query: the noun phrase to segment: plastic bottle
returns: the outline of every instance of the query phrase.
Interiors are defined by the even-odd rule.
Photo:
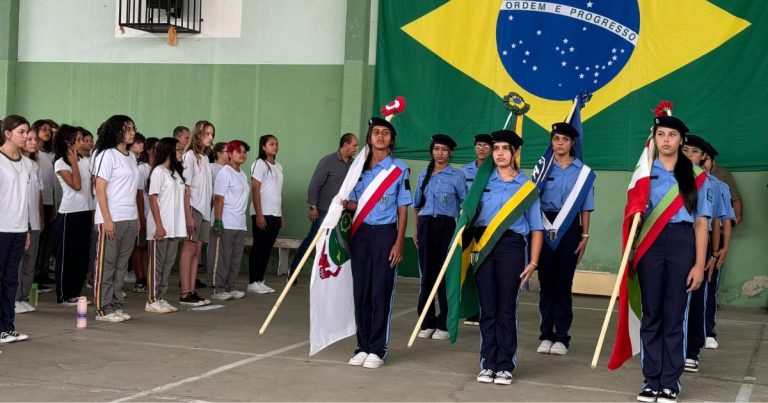
[[[31,306],[37,307],[38,303],[38,285],[37,283],[33,283],[31,287],[29,297]]]
[[[87,328],[87,299],[83,296],[79,296],[77,303],[77,321],[76,328]]]

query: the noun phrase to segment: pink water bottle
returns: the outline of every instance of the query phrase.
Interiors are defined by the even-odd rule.
[[[85,296],[79,296],[77,303],[77,321],[76,328],[87,328],[87,300]]]

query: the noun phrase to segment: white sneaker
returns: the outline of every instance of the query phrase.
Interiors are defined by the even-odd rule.
[[[250,283],[247,287],[247,292],[255,293],[260,294],[266,294],[274,291],[271,291],[263,285],[263,282],[252,282],[254,283]]]
[[[114,312],[104,315],[96,315],[95,320],[100,321],[111,322],[113,323],[122,322],[126,320],[120,315],[116,314],[116,312]]]
[[[364,352],[359,352],[349,360],[348,364],[352,366],[362,366],[368,356],[368,354]]]
[[[15,314],[18,314],[25,313],[29,312],[22,302],[20,301],[16,301],[15,303],[14,310]]]
[[[8,332],[9,335],[15,338],[15,341],[21,341],[26,340],[30,337],[28,335],[15,331],[12,331]]]
[[[132,316],[126,313],[121,309],[119,309],[113,313],[117,314],[119,316],[123,317],[124,320],[131,320],[132,318]]]
[[[239,299],[244,297],[245,296],[245,292],[240,291],[236,290],[234,290],[230,292],[232,296],[233,299]]]
[[[478,374],[476,380],[481,383],[493,383],[495,375],[495,374],[492,370],[488,369],[482,369]]]
[[[717,349],[719,345],[717,341],[714,337],[706,337],[705,345],[705,349]]]
[[[449,339],[450,335],[449,332],[440,329],[436,329],[431,338],[437,340],[445,340]]]
[[[0,343],[4,344],[7,343],[15,342],[17,340],[14,336],[9,333],[11,332],[1,332],[0,335]]]
[[[568,350],[568,348],[561,342],[555,342],[551,347],[549,353],[555,355],[563,355],[567,354]]]
[[[420,330],[417,336],[420,338],[425,339],[430,339],[435,331],[435,329],[424,329]]]
[[[233,298],[233,297],[232,293],[224,291],[220,291],[222,292],[216,292],[211,294],[211,298],[218,300],[228,300]]]
[[[172,312],[174,312],[178,311],[178,308],[169,303],[167,300],[163,299],[160,300],[156,302],[158,302],[165,306],[167,308]]]
[[[512,376],[511,372],[507,371],[498,371],[495,375],[493,382],[494,384],[498,384],[507,385],[511,384],[513,379]]]
[[[28,312],[32,312],[36,311],[36,308],[28,302],[26,301],[25,301],[20,302],[24,305],[27,311]]]
[[[384,360],[379,357],[378,355],[374,354],[369,354],[366,358],[363,364],[363,367],[366,368],[371,369],[375,369],[379,368],[384,365]]]
[[[266,285],[264,281],[262,281],[261,284],[262,288],[268,292],[269,293],[274,293],[275,291],[276,290]]]
[[[123,299],[124,298],[128,297],[127,296],[126,292],[125,291],[121,291]]]
[[[154,303],[150,303],[148,302],[145,304],[145,308],[144,308],[146,312],[157,313],[167,313],[172,312],[169,308],[164,305],[159,301],[155,301]]]
[[[544,354],[550,354],[551,348],[552,348],[553,342],[549,340],[542,340],[536,351],[537,353]]]

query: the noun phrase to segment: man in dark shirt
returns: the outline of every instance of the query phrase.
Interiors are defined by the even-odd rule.
[[[291,265],[291,272],[295,270],[317,232],[328,210],[331,201],[338,192],[345,178],[358,147],[358,139],[353,133],[345,133],[340,139],[338,151],[325,156],[318,162],[308,187],[309,219],[312,223],[307,235],[299,247]]]

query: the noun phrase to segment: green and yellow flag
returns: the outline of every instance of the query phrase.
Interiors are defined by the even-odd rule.
[[[585,91],[593,94],[588,110],[583,111],[584,132],[590,132],[583,156],[595,170],[634,169],[637,144],[644,142],[650,122],[648,106],[662,99],[671,99],[692,131],[708,139],[720,152],[719,162],[737,171],[767,170],[768,164],[762,153],[768,146],[767,136],[753,136],[754,128],[763,126],[763,105],[768,94],[768,65],[765,61],[768,44],[768,8],[763,2],[751,0],[550,0],[546,1],[458,0],[386,0],[379,3],[374,105],[382,104],[395,95],[403,95],[417,113],[404,116],[398,121],[398,155],[402,158],[424,159],[423,145],[431,133],[450,133],[460,145],[453,156],[457,162],[472,160],[472,135],[489,131],[506,118],[504,110],[488,107],[497,103],[512,88],[537,108],[525,118],[527,158],[523,158],[523,166],[531,166],[547,145],[550,123],[563,120],[562,111],[568,109],[574,94]],[[738,119],[723,119],[724,111],[738,114]]]

